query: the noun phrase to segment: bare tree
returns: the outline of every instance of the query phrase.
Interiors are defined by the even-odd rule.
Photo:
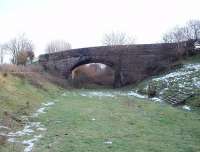
[[[176,27],[174,28],[169,32],[163,35],[163,41],[166,43],[174,43],[178,42],[178,43],[182,41],[186,41],[187,39],[187,37],[185,33],[186,29],[185,27]]]
[[[200,21],[198,20],[191,20],[187,22],[185,26],[180,27],[176,27],[171,30],[163,35],[163,41],[167,43],[178,43],[182,41],[192,40],[196,40],[200,38]]]
[[[4,56],[4,52],[2,46],[0,44],[0,64],[3,64]]]
[[[10,41],[3,45],[3,49],[10,52],[12,56],[12,62],[13,64],[17,64],[18,63],[17,58],[17,57],[19,53],[19,52],[23,51],[28,52],[33,52],[34,46],[31,40],[27,39],[24,34],[22,35],[20,35],[15,38],[10,40]]]
[[[61,51],[66,50],[67,50],[71,49],[71,44],[70,43],[63,40],[53,40],[55,41],[51,41],[51,42],[47,44],[47,46],[45,50],[46,50],[46,53],[52,53]]]
[[[26,65],[28,63],[32,63],[34,56],[34,52],[32,51],[21,51],[17,53],[17,63],[15,64],[20,65]]]
[[[188,39],[192,39],[196,40],[200,38],[200,21],[198,20],[190,20],[187,24],[185,34],[187,35]]]
[[[134,44],[134,39],[126,34],[127,33],[119,32],[113,32],[106,34],[103,36],[103,40],[102,41],[103,45],[113,46],[116,45],[123,45]]]

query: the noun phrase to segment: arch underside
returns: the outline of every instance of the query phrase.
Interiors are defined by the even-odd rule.
[[[112,63],[111,61],[99,59],[93,58],[83,58],[85,59],[81,59],[73,65],[71,67],[68,71],[68,73],[69,75],[67,76],[71,75],[73,70],[80,66],[87,64],[94,63],[104,64],[105,65],[111,68],[112,70],[113,68],[114,74],[114,81],[113,86],[115,87],[117,83],[117,87],[118,86],[122,85],[120,84],[121,82],[121,78],[119,73],[119,69],[118,66],[120,65]]]
[[[73,66],[69,69],[70,73],[76,68],[82,65],[93,63],[98,63],[103,64],[110,67],[115,71],[116,68],[115,67],[117,66],[113,65],[115,64],[109,61],[98,59],[94,59],[88,58],[90,59],[84,59],[80,60],[76,63],[73,65],[71,65]]]

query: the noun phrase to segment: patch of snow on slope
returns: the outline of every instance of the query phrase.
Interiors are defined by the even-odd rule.
[[[86,97],[86,96],[91,97],[116,97],[111,93],[99,91],[91,91],[89,92],[80,93],[80,95]]]
[[[131,91],[127,93],[127,95],[132,96],[134,96],[138,98],[142,98],[143,99],[148,97],[143,95],[142,95],[132,91]]]
[[[41,137],[42,139],[42,135],[41,134],[37,135],[39,130],[39,134],[40,133],[47,130],[44,125],[43,125],[39,122],[30,122],[28,121],[24,127],[23,130],[15,132],[11,132],[7,134],[3,134],[8,137],[8,142],[16,143],[20,143],[24,145],[25,147],[24,152],[31,152],[36,141],[37,142]],[[53,103],[55,102],[50,102],[46,103],[42,103],[42,107],[37,110],[31,117],[34,118],[39,116],[39,114],[45,113],[45,110],[49,107],[55,104]],[[20,141],[19,137],[29,137],[29,139]],[[24,115],[23,118],[25,117]],[[28,120],[28,117],[27,118]]]
[[[177,98],[181,98],[182,97],[181,94],[182,92],[187,94],[194,93],[196,89],[199,89],[200,87],[200,64],[186,64],[188,65],[184,65],[182,68],[175,70],[175,71],[165,75],[161,76],[157,78],[153,78],[151,84],[152,82],[155,86],[157,94],[159,99],[163,99],[169,95],[174,95],[178,93],[178,91],[180,96],[177,96]]]
[[[34,138],[33,138],[29,140],[25,140],[21,143],[26,146],[24,150],[24,152],[31,152],[33,148],[35,142],[39,140],[41,137],[42,139],[42,135],[38,135],[37,137],[35,134]]]
[[[187,64],[189,65],[184,65],[183,68],[180,69],[174,72],[173,72],[161,77],[153,79],[153,80],[157,81],[162,80],[166,80],[170,78],[179,79],[179,77],[186,76],[193,73],[194,72],[196,72],[200,70],[200,64]]]
[[[86,97],[99,97],[101,100],[101,97],[110,97],[114,98],[112,97],[123,96],[133,96],[137,98],[144,99],[149,99],[155,102],[162,102],[162,100],[158,98],[154,97],[156,98],[148,98],[148,96],[137,93],[137,91],[122,91],[124,92],[117,91],[113,91],[109,93],[108,92],[98,91],[87,91],[89,92],[80,93],[81,96]]]
[[[189,111],[192,109],[188,106],[186,105],[185,104],[182,108]]]

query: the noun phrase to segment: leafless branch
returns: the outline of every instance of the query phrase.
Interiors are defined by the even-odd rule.
[[[46,53],[52,53],[61,51],[66,50],[72,49],[71,48],[71,44],[70,43],[63,40],[53,40],[55,41],[51,41],[51,42],[47,44],[46,51]]]

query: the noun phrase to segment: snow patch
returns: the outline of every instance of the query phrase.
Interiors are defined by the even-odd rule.
[[[54,102],[50,102],[46,103],[41,103],[45,106],[51,106],[55,104]]]
[[[185,110],[191,111],[191,110],[190,106],[184,105],[182,108]]]
[[[30,125],[26,125],[22,131],[18,131],[14,133],[15,132],[12,132],[8,133],[8,136],[11,137],[18,137],[26,135],[31,135],[29,134],[34,132],[31,128],[30,130]]]
[[[105,141],[104,144],[112,144],[112,141]]]
[[[24,145],[25,147],[24,152],[31,152],[33,148],[35,142],[37,142],[43,136],[41,135],[42,134],[37,135],[37,131],[40,131],[41,134],[41,130],[42,131],[46,131],[47,129],[40,123],[42,122],[29,122],[29,121],[28,117],[24,116],[23,115],[23,119],[27,120],[28,121],[26,125],[24,126],[23,130],[15,132],[11,132],[7,134],[4,135],[8,137],[8,142],[16,143],[20,143]],[[50,102],[46,103],[42,103],[42,107],[41,107],[30,117],[34,118],[39,116],[39,114],[44,113],[47,108],[55,104],[54,102]],[[21,141],[15,140],[19,137],[24,137],[22,136],[27,136],[25,137],[31,136],[31,139]]]
[[[91,97],[113,97],[111,98],[115,97],[112,93],[97,91],[99,92],[95,91],[89,91],[91,92],[80,93],[80,95],[86,97],[86,96]]]
[[[183,68],[179,69],[179,70],[168,74],[164,76],[157,78],[152,79],[156,81],[164,80],[162,81],[167,81],[167,79],[174,78],[176,79],[174,80],[179,79],[178,77],[182,76],[186,76],[194,72],[196,72],[200,70],[200,64],[187,64],[189,65],[184,65]]]
[[[142,98],[143,99],[148,97],[143,95],[142,95],[132,91],[131,91],[126,94],[129,96],[134,96],[138,98]]]
[[[37,110],[32,116],[33,117],[37,117],[40,115],[38,114],[46,113],[45,110],[50,106],[54,105],[56,103],[52,102],[47,102],[49,103],[42,103],[43,106],[46,106],[44,107],[42,107]]]
[[[147,98],[147,96],[139,94],[139,93],[133,91],[123,92],[117,91],[109,93],[108,92],[96,91],[92,91],[88,92],[80,93],[81,96],[86,97],[109,97],[113,98],[117,96],[133,96],[139,98],[143,98],[141,99]]]
[[[0,129],[4,129],[9,130],[11,129],[5,126],[0,126]]]
[[[65,93],[64,93],[60,96],[64,96],[64,97],[68,95]]]
[[[39,131],[46,131],[48,129],[40,127],[36,129]]]
[[[31,152],[33,148],[35,142],[39,140],[39,138],[42,138],[42,135],[37,135],[39,136],[33,136],[35,137],[29,140],[25,140],[21,143],[26,146],[26,149],[25,147],[24,152]]]
[[[157,102],[161,102],[163,101],[159,98],[155,97],[151,98],[149,98],[153,101]]]
[[[18,142],[14,139],[16,138],[10,138],[9,137],[8,142],[14,143]]]

